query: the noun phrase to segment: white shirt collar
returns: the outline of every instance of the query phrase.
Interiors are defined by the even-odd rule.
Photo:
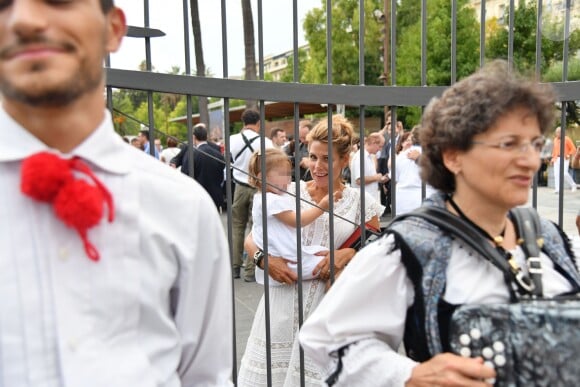
[[[0,144],[0,162],[18,161],[42,151],[49,151],[65,158],[77,156],[103,170],[117,174],[125,174],[129,172],[130,159],[128,160],[130,152],[123,152],[122,147],[128,145],[114,132],[109,111],[105,110],[104,118],[100,125],[80,144],[68,154],[63,154],[57,150],[49,147],[26,130],[1,108],[0,109]]]

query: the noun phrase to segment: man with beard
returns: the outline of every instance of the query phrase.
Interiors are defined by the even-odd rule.
[[[33,0],[11,0],[0,4],[0,91],[3,96],[0,117],[0,215],[4,220],[0,226],[0,384],[8,386],[133,386],[230,385],[231,357],[223,354],[232,352],[231,311],[231,290],[227,245],[219,216],[208,194],[193,180],[174,172],[154,159],[127,144],[114,131],[109,111],[105,111],[103,59],[118,48],[126,30],[125,15],[108,0],[45,1]]]

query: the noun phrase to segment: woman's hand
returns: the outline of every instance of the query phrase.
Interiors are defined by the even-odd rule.
[[[335,250],[334,255],[334,264],[335,278],[339,274],[350,261],[356,252],[354,249],[348,248],[344,248],[346,249]],[[323,255],[325,256],[314,269],[312,274],[319,277],[320,279],[325,280],[330,278],[330,251],[323,251],[316,254],[317,255]]]
[[[466,358],[448,353],[437,355],[429,360],[416,366],[413,370],[410,378],[405,385],[406,387],[459,386],[492,386],[493,384],[485,381],[495,378],[496,374],[495,370],[483,364],[483,358]]]
[[[281,283],[285,284],[290,285],[296,282],[298,277],[296,273],[288,267],[288,263],[292,261],[279,257],[268,256],[268,274],[275,280]]]
[[[268,257],[268,271],[270,276],[277,281],[289,285],[294,283],[297,279],[297,274],[288,267],[289,260],[287,260],[281,257],[274,257],[270,255]],[[248,259],[252,259],[258,248],[253,240],[251,231],[244,240],[244,247],[248,255]],[[262,267],[259,269],[264,269],[265,260],[262,260]]]

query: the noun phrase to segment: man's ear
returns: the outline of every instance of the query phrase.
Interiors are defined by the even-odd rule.
[[[442,152],[442,157],[443,163],[448,170],[455,175],[461,172],[462,166],[462,154],[459,150],[453,149],[448,149]]]
[[[124,13],[121,9],[117,7],[113,7],[107,14],[107,38],[106,49],[108,53],[116,52],[119,48],[122,40],[126,33],[127,29],[126,18]]]

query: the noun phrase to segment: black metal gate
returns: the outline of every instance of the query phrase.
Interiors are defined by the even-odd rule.
[[[228,79],[228,50],[223,48],[223,78],[193,77],[190,62],[190,42],[189,0],[183,0],[182,4],[185,44],[185,75],[173,75],[151,72],[151,62],[150,38],[163,39],[149,24],[149,0],[144,0],[144,26],[130,29],[131,35],[144,38],[146,63],[146,71],[135,71],[107,68],[107,95],[109,108],[113,108],[113,89],[136,89],[148,92],[149,122],[153,122],[153,93],[158,92],[223,98],[224,133],[225,147],[229,151],[230,99],[257,100],[264,121],[265,103],[271,101],[291,102],[294,106],[294,136],[298,139],[298,122],[301,116],[300,104],[313,103],[326,105],[328,120],[337,105],[347,105],[358,110],[360,137],[364,137],[365,119],[365,109],[369,107],[388,107],[392,115],[392,125],[396,124],[397,108],[407,106],[424,107],[432,97],[440,95],[446,86],[427,86],[427,1],[423,0],[416,6],[420,8],[422,37],[420,68],[415,69],[421,74],[421,86],[397,86],[397,69],[397,1],[384,0],[374,17],[385,25],[384,50],[385,54],[383,78],[385,86],[367,85],[365,81],[365,40],[363,34],[359,34],[357,44],[359,48],[359,85],[345,85],[333,84],[332,70],[332,55],[328,55],[326,84],[302,84],[298,82],[298,38],[299,22],[297,14],[297,0],[293,0],[293,53],[294,82],[288,83]],[[561,120],[564,137],[566,118],[565,109],[567,101],[580,101],[580,81],[567,81],[567,63],[574,54],[565,40],[562,54],[563,76],[561,82],[554,83],[562,108]],[[448,27],[451,40],[450,55],[450,77],[452,84],[457,78],[458,57],[455,49],[459,33],[457,22],[457,11],[465,1],[451,0],[451,23]],[[516,7],[515,0],[501,2],[509,18],[504,21],[508,34],[506,60],[514,64],[514,15]],[[481,28],[479,54],[479,65],[483,65],[486,60],[485,52],[486,26],[485,16],[488,5],[485,0],[470,2],[476,5],[474,10],[479,16]],[[263,32],[261,28],[262,18],[262,0],[257,1],[258,29],[258,58],[260,79],[264,79]],[[565,36],[569,36],[571,19],[574,15],[571,0],[563,0]],[[226,0],[221,0],[222,46],[227,48],[226,9]],[[332,11],[327,16],[327,30],[326,53],[331,53],[336,42],[332,42]],[[565,205],[563,191],[560,191],[556,221],[563,226]],[[192,101],[187,98],[187,138],[192,139]],[[536,37],[542,37],[542,14],[544,1],[538,1]],[[371,15],[365,14],[364,1],[358,3],[359,25],[364,27]],[[542,39],[537,38],[535,71],[539,75],[541,64]],[[230,246],[232,241],[231,206],[228,206],[226,229],[229,236]],[[227,174],[227,202],[232,203],[231,175]],[[538,206],[537,185],[533,190],[532,205]],[[327,9],[332,9],[333,1],[327,0],[323,3]],[[235,364],[239,364],[239,351],[233,355]],[[233,331],[239,336],[239,328],[234,321]],[[232,379],[236,381],[237,367],[234,368]],[[395,193],[392,189],[392,203],[396,203]],[[245,339],[238,337],[238,345]],[[225,160],[229,168],[230,159]],[[179,5],[177,1],[168,3]]]

